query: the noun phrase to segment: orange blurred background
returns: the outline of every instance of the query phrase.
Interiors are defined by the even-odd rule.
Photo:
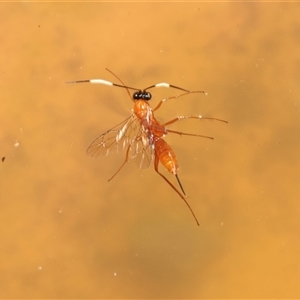
[[[1,267],[0,298],[299,298],[300,256],[299,162],[300,70],[299,50],[300,40],[299,3],[114,3],[1,3],[0,18],[1,60],[0,157],[5,159],[0,165],[0,263]],[[87,146],[99,135],[119,123],[131,114],[132,104],[124,89],[88,84],[66,85],[66,81],[95,78],[117,82],[104,68],[112,69],[127,85],[142,88],[160,82],[166,82],[192,90],[204,90],[208,95],[194,94],[167,102],[156,113],[157,120],[165,122],[179,115],[199,115],[229,120],[229,124],[211,121],[185,120],[172,125],[171,129],[213,136],[215,141],[169,134],[166,139],[176,153],[180,167],[179,176],[188,195],[188,200],[200,222],[198,228],[184,203],[153,169],[139,170],[134,163],[128,163],[111,182],[107,182],[123,161],[125,153],[91,160],[85,153]],[[162,98],[177,95],[178,91],[170,89],[153,89],[152,107]],[[162,172],[176,185],[175,179],[161,168]]]

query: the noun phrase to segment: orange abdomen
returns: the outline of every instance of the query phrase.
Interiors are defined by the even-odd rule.
[[[171,148],[163,139],[159,138],[154,138],[154,143],[156,156],[159,157],[160,162],[164,165],[167,170],[174,175],[176,175],[178,170],[178,165],[176,157],[174,152]]]

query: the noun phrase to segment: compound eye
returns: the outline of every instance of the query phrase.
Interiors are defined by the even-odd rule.
[[[145,92],[140,90],[138,91],[133,93],[133,99],[136,100],[144,99],[144,96]]]
[[[134,92],[133,97],[134,100],[138,100],[143,99],[143,97],[144,93],[140,90],[136,92]]]
[[[144,92],[143,99],[147,101],[149,101],[151,98],[151,93],[147,92]]]

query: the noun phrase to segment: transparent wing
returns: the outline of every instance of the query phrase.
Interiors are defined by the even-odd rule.
[[[87,153],[90,157],[107,156],[111,154],[120,152],[129,147],[128,160],[132,160],[136,163],[139,168],[148,168],[152,160],[153,154],[153,144],[149,138],[148,133],[141,124],[139,119],[133,114],[122,122],[101,135],[94,140],[87,149]]]
[[[92,157],[97,157],[102,155],[107,156],[113,153],[117,153],[125,149],[128,144],[130,144],[130,137],[129,133],[133,131],[138,129],[139,124],[137,123],[137,119],[134,114],[119,124],[102,134],[93,141],[90,145],[87,150],[87,154]],[[128,131],[129,127],[132,129]]]
[[[154,153],[154,145],[152,141],[152,135],[146,130],[144,128],[141,124],[140,126],[140,130],[137,135],[132,144],[131,145],[129,152],[129,158],[132,159],[139,168],[142,169],[148,168],[152,161]]]

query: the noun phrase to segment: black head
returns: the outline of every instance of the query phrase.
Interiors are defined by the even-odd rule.
[[[151,99],[151,94],[148,92],[144,90],[138,90],[140,91],[134,92],[133,97],[134,100],[142,100],[140,99],[148,101]]]

